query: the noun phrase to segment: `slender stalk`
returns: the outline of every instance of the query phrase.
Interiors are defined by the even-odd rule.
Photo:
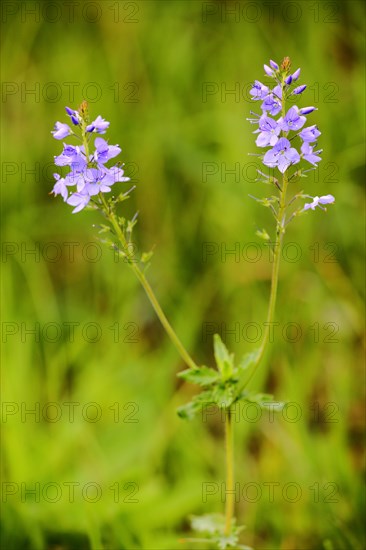
[[[226,493],[225,518],[225,532],[226,536],[229,536],[231,531],[232,521],[234,514],[234,501],[235,497],[234,490],[234,476],[233,435],[232,415],[231,414],[230,408],[225,410],[225,436],[226,458],[226,488],[225,495]]]
[[[287,176],[283,174],[282,190],[280,194],[280,205],[278,214],[278,218],[276,230],[276,238],[274,248],[274,253],[272,271],[270,297],[264,332],[260,347],[250,375],[247,379],[243,387],[246,387],[254,375],[263,356],[269,339],[269,331],[274,318],[277,294],[280,261],[281,259],[283,237],[285,230],[285,219],[286,197],[288,182]]]
[[[169,322],[144,274],[138,266],[133,261],[129,261],[129,265],[132,270],[144,289],[160,321],[169,337],[183,360],[189,368],[195,368],[197,366],[178,337],[176,333]],[[102,194],[101,195],[102,201],[104,206],[106,215],[111,223],[118,238],[124,250],[128,252],[128,243],[119,224],[113,211],[108,206]]]

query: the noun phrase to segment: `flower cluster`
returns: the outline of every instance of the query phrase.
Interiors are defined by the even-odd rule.
[[[65,202],[74,207],[73,213],[77,213],[87,206],[92,198],[102,193],[110,192],[113,184],[117,182],[128,182],[130,178],[124,176],[124,171],[118,164],[107,168],[106,163],[111,159],[116,157],[122,151],[118,145],[109,145],[107,141],[99,136],[94,139],[94,151],[89,153],[89,144],[93,134],[105,134],[110,123],[99,116],[89,124],[86,104],[84,101],[78,110],[73,110],[66,106],[66,111],[74,126],[78,127],[79,132],[74,132],[69,125],[57,121],[52,132],[54,139],[61,140],[69,136],[73,136],[81,140],[81,144],[75,146],[64,143],[64,147],[62,153],[54,158],[56,166],[70,166],[70,172],[64,177],[54,173],[56,182],[52,191],[56,195],[61,195]],[[69,194],[69,187],[76,187],[73,193]]]
[[[250,94],[253,100],[261,102],[261,115],[252,112],[253,118],[247,120],[254,124],[258,124],[258,128],[253,132],[257,134],[256,145],[261,148],[270,147],[263,155],[262,161],[265,166],[272,168],[276,168],[283,174],[293,165],[298,164],[303,159],[315,167],[320,160],[321,150],[315,150],[317,145],[317,139],[321,134],[316,125],[305,126],[307,120],[306,116],[317,109],[312,106],[301,108],[293,104],[286,112],[286,101],[303,93],[307,85],[294,85],[299,80],[301,69],[290,74],[290,58],[285,58],[280,67],[275,61],[271,60],[269,66],[264,64],[264,70],[267,76],[274,79],[276,85],[272,88],[257,80],[253,84]],[[312,206],[307,206],[304,210],[310,208],[314,209],[316,205],[333,203],[335,199],[331,194],[324,197],[315,197]],[[298,145],[294,146],[294,140]]]

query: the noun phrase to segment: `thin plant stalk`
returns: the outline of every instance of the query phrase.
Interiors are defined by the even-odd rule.
[[[225,412],[225,436],[226,458],[226,485],[225,492],[226,496],[225,513],[225,532],[226,536],[230,535],[234,513],[234,501],[235,497],[234,490],[234,441],[233,434],[234,436],[232,421],[232,414],[230,408],[227,408]]]
[[[189,368],[193,368],[198,367],[189,354],[169,322],[154,293],[149,283],[144,274],[134,261],[130,261],[129,265],[145,291],[149,299],[151,304],[167,334],[183,360]],[[102,194],[101,197],[105,208],[105,212],[107,217],[111,223],[122,246],[125,251],[128,251],[128,243],[115,217],[115,215],[108,207]]]

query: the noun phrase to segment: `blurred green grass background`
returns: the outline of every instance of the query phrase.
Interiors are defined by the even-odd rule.
[[[239,485],[238,522],[248,525],[242,540],[260,550],[364,549],[362,512],[364,508],[362,432],[363,428],[364,198],[364,8],[361,2],[214,2],[158,1],[73,3],[73,17],[64,3],[5,2],[2,9],[2,331],[2,547],[6,550],[187,549],[188,515],[222,511],[221,483],[224,478],[223,426],[219,414],[189,423],[179,420],[174,409],[187,401],[195,389],[177,382],[176,374],[183,366],[128,267],[98,244],[92,212],[72,216],[70,208],[48,194],[53,186],[52,158],[62,150],[50,133],[56,119],[65,122],[64,105],[75,108],[87,98],[92,118],[100,114],[111,122],[108,139],[122,146],[122,158],[137,189],[124,211],[131,215],[139,210],[138,246],[146,250],[156,246],[149,277],[170,320],[198,363],[212,364],[212,345],[204,327],[216,328],[237,357],[256,346],[248,323],[264,323],[271,266],[264,248],[259,261],[253,262],[248,242],[262,246],[255,233],[259,226],[272,230],[270,215],[247,195],[265,196],[267,189],[254,181],[254,135],[246,118],[257,105],[248,100],[249,83],[262,76],[262,64],[289,55],[308,87],[301,104],[319,108],[308,119],[322,130],[323,163],[301,183],[309,195],[335,194],[337,203],[326,213],[311,212],[290,226],[286,239],[302,252],[298,260],[282,262],[277,313],[278,328],[268,358],[250,385],[296,404],[301,416],[296,422],[282,416],[254,420],[248,410],[236,424],[236,478]],[[288,322],[300,325],[303,335],[294,343],[288,342],[281,332]],[[218,251],[205,258],[206,243],[214,243]],[[239,245],[240,259],[224,252]],[[25,414],[38,406],[39,414]],[[215,494],[205,497],[208,486]]]

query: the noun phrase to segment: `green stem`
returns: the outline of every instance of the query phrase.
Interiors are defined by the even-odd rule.
[[[225,436],[226,458],[226,488],[225,495],[226,493],[225,527],[225,535],[229,536],[231,532],[232,521],[234,514],[234,501],[235,497],[234,490],[234,468],[233,445],[233,432],[232,417],[230,408],[225,410]]]
[[[144,289],[160,321],[169,337],[183,360],[189,368],[193,368],[198,367],[187,351],[180,340],[169,322],[158,301],[151,287],[144,274],[132,259],[129,263],[129,265],[132,270]],[[104,207],[106,215],[112,225],[117,236],[124,250],[128,252],[128,244],[124,234],[116,218],[115,214],[108,206],[102,194],[100,194]]]

